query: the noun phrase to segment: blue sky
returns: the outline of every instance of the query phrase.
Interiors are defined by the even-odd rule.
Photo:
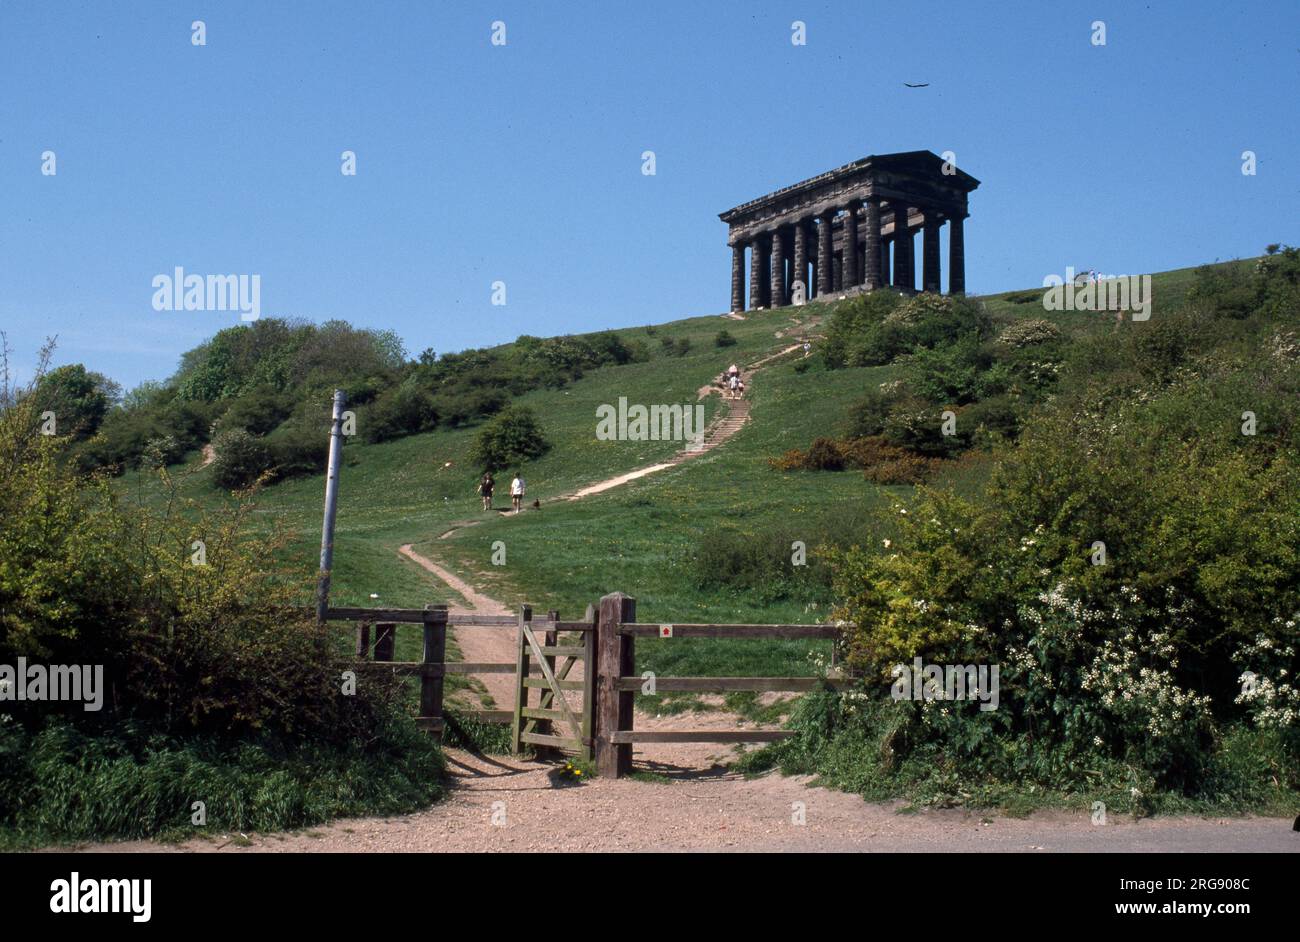
[[[962,168],[980,179],[966,227],[968,290],[981,293],[1035,285],[1069,265],[1132,274],[1260,253],[1267,242],[1300,243],[1300,2],[1119,2],[840,2],[471,3],[71,2],[0,2],[0,330],[7,332],[21,379],[45,335],[59,335],[57,362],[83,362],[129,386],[173,373],[180,353],[239,318],[230,312],[154,312],[151,279],[163,272],[260,274],[263,313],[396,329],[411,352],[456,350],[510,339],[656,322],[728,308],[730,262],[720,210],[874,152],[953,150]],[[343,150],[357,153],[357,176],[339,173]],[[207,46],[191,45],[191,21],[205,21]],[[1244,149],[1259,155],[1256,176],[1240,173]],[[506,282],[507,305],[491,305],[491,282]],[[40,174],[43,151],[56,152],[57,176]],[[490,44],[492,21],[505,21],[507,45]],[[807,45],[791,45],[792,21],[806,22]],[[642,151],[656,152],[657,175],[641,175]],[[1106,22],[1106,46],[1091,45],[1092,21]]]

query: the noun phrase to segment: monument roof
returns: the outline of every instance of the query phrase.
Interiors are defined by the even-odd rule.
[[[924,173],[931,172],[940,173],[945,160],[928,150],[907,152],[868,156],[738,205],[719,214],[721,221],[729,222],[738,215],[770,202],[812,191],[846,177],[873,170],[907,170]],[[954,174],[945,175],[947,181],[968,192],[978,188],[980,181],[954,166]]]

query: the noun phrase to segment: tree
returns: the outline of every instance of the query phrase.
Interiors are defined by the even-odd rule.
[[[470,458],[485,470],[504,468],[515,463],[540,457],[550,448],[531,410],[526,407],[510,407],[492,418],[479,432],[472,447]]]
[[[68,435],[78,440],[90,437],[97,431],[110,406],[110,394],[115,392],[115,386],[98,374],[89,372],[80,364],[72,364],[52,370],[39,378],[34,391],[37,412],[51,411],[55,414],[57,432],[61,435]]]

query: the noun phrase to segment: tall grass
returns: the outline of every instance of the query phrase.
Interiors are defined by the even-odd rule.
[[[95,734],[54,723],[31,735],[9,725],[0,730],[0,780],[6,797],[0,804],[0,846],[21,848],[46,844],[155,837],[176,839],[232,831],[270,831],[297,828],[351,815],[406,813],[426,806],[443,795],[443,760],[435,743],[406,720],[395,717],[378,736],[381,748],[360,744],[278,743],[267,739],[222,743],[210,738],[188,739],[151,733],[129,724]],[[206,823],[193,824],[197,801],[202,803]]]

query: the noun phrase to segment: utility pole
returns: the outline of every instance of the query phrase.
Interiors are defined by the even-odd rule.
[[[334,531],[337,511],[338,483],[341,460],[342,440],[342,418],[346,397],[343,390],[334,390],[333,407],[321,548],[316,604],[317,621],[323,624],[327,614],[333,557]]]

